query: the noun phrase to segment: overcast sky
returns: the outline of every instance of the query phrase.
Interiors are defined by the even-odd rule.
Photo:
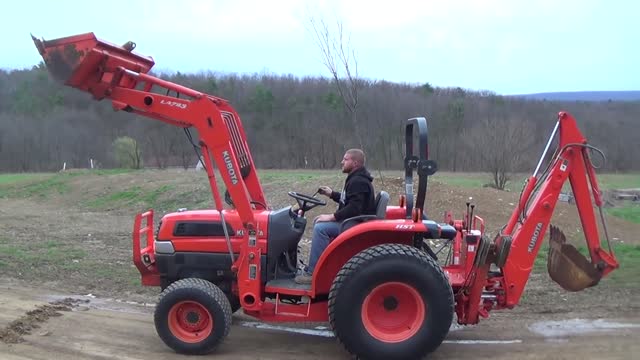
[[[189,72],[210,71],[216,72],[292,74],[296,76],[328,76],[308,29],[309,16],[326,19],[332,25],[338,18],[351,35],[351,45],[355,50],[361,76],[369,79],[416,83],[428,82],[435,86],[488,90],[501,94],[517,94],[553,91],[618,90],[640,90],[640,2],[619,0],[497,0],[493,1],[417,0],[316,1],[290,0],[194,0],[26,1],[6,1],[0,13],[0,33],[2,38],[0,69],[16,69],[30,67],[41,60],[30,38],[30,33],[47,40],[92,31],[97,37],[118,44],[131,40],[137,43],[136,52],[154,57],[157,70]]]

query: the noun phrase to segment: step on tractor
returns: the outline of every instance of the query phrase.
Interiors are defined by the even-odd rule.
[[[292,205],[273,210],[265,197],[240,118],[229,101],[149,75],[154,59],[135,53],[133,41],[120,46],[96,38],[93,32],[46,41],[32,37],[51,75],[66,85],[90,93],[95,100],[110,100],[114,110],[136,114],[183,128],[193,144],[190,129],[197,130],[199,141],[194,146],[202,159],[216,209],[182,210],[164,215],[155,227],[153,209],[135,216],[133,232],[133,262],[140,272],[142,285],[161,288],[154,315],[155,329],[165,344],[176,352],[186,354],[210,354],[230,332],[233,313],[241,308],[245,314],[265,322],[328,322],[341,345],[355,357],[369,359],[417,359],[435,350],[444,340],[454,320],[463,325],[476,324],[493,310],[510,309],[518,305],[546,233],[549,228],[548,271],[552,279],[569,292],[591,287],[619,266],[609,243],[600,192],[591,158],[595,149],[581,133],[573,116],[561,111],[533,174],[525,182],[517,204],[506,224],[490,240],[482,217],[474,213],[475,204],[462,204],[459,219],[448,210],[440,221],[428,218],[424,211],[428,177],[438,171],[436,162],[429,159],[427,121],[424,117],[411,118],[402,125],[406,143],[404,156],[405,192],[392,204],[383,188],[376,194],[377,214],[344,220],[349,224],[331,243],[319,259],[310,285],[293,282],[298,269],[298,245],[307,225],[306,212],[327,203],[313,196],[291,191]],[[570,184],[581,221],[590,260],[567,241],[561,230],[549,223],[566,180]],[[438,259],[433,241],[449,248],[450,257]],[[227,190],[221,196],[215,177],[221,177]],[[557,146],[552,156],[547,157],[553,144]],[[599,211],[600,227],[596,221],[596,207]]]

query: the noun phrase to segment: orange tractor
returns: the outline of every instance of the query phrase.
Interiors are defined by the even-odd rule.
[[[447,335],[455,314],[458,324],[476,324],[492,310],[513,308],[519,302],[546,232],[550,228],[549,272],[552,279],[571,292],[590,287],[619,266],[610,247],[602,248],[594,207],[598,206],[607,243],[608,237],[601,208],[601,195],[591,161],[589,145],[570,114],[561,112],[536,169],[526,184],[510,219],[493,240],[486,237],[484,221],[468,206],[459,220],[447,213],[441,223],[423,216],[428,177],[436,172],[436,163],[428,158],[427,121],[421,117],[406,122],[405,193],[396,205],[389,204],[386,191],[377,193],[377,215],[345,220],[353,224],[334,239],[318,261],[311,285],[295,284],[298,244],[308,223],[304,213],[326,202],[311,196],[289,191],[299,205],[272,210],[263,192],[239,116],[227,100],[184,87],[147,74],[155,63],[152,58],[133,53],[134,42],[119,46],[98,39],[90,33],[46,41],[32,38],[50,73],[65,84],[91,94],[95,100],[109,100],[115,109],[155,119],[186,129],[195,128],[216,209],[181,211],[163,216],[155,229],[152,210],[136,216],[133,234],[133,261],[140,272],[143,285],[160,287],[161,292],[154,316],[156,331],[168,346],[179,353],[202,354],[211,352],[230,333],[232,313],[241,308],[246,314],[267,322],[296,322],[327,321],[346,350],[361,359],[418,358],[436,349]],[[564,233],[549,224],[562,187],[569,179],[584,230],[590,261],[565,241]],[[426,239],[440,239],[453,254],[440,264]],[[216,183],[216,167],[226,187],[226,208]],[[558,147],[543,171],[542,164],[556,136]],[[419,176],[414,197],[414,172]]]

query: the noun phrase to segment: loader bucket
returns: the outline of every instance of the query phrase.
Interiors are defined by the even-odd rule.
[[[563,288],[568,291],[579,291],[597,284],[601,277],[601,273],[572,245],[566,243],[566,237],[560,229],[554,226],[550,226],[550,244],[548,256],[547,269],[551,279],[557,283]]]
[[[93,33],[86,33],[47,41],[38,39],[31,35],[35,45],[46,65],[48,70],[56,80],[60,81],[67,85],[90,92],[99,97],[100,86],[95,87],[101,82],[108,83],[113,80],[113,75],[118,67],[140,73],[147,73],[154,64],[153,58],[139,55],[132,52],[135,47],[135,43],[129,42],[121,46],[97,39]],[[135,81],[128,77],[117,79],[118,85],[130,88],[136,87]]]

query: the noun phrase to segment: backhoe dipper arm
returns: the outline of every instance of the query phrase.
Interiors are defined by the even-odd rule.
[[[254,223],[252,203],[267,208],[266,202],[248,146],[240,118],[226,100],[205,94],[146,74],[154,64],[153,59],[133,53],[131,47],[125,48],[97,39],[93,32],[49,41],[33,40],[53,76],[73,87],[91,93],[96,100],[110,99],[114,109],[127,111],[183,128],[194,127],[198,132],[206,170],[217,210],[223,207],[213,171],[213,160],[218,167],[224,182],[243,222],[251,227]]]
[[[584,258],[586,271],[590,273],[593,281],[583,284],[582,288],[594,285],[598,280],[619,266],[612,252],[608,252],[601,248],[600,239],[589,188],[591,186],[595,204],[600,207],[602,203],[600,192],[588,152],[589,146],[577,126],[574,118],[569,113],[561,112],[558,117],[558,122],[535,172],[528,180],[520,201],[503,232],[504,235],[512,235],[513,242],[505,265],[503,269],[506,295],[506,306],[511,307],[517,304],[523,292],[550,221],[564,183],[569,179],[580,217],[591,260],[591,265]],[[540,165],[557,130],[559,130],[559,141],[558,148],[546,172],[538,179],[537,175]],[[552,228],[552,247],[555,237],[561,236],[564,242],[564,235]],[[538,192],[534,191],[539,182],[540,186]],[[572,286],[560,284],[567,289]],[[567,277],[573,274],[559,274]],[[575,292],[581,288],[572,288]],[[529,201],[532,195],[536,197]],[[608,240],[605,225],[604,230]],[[565,272],[576,269],[566,269]]]

